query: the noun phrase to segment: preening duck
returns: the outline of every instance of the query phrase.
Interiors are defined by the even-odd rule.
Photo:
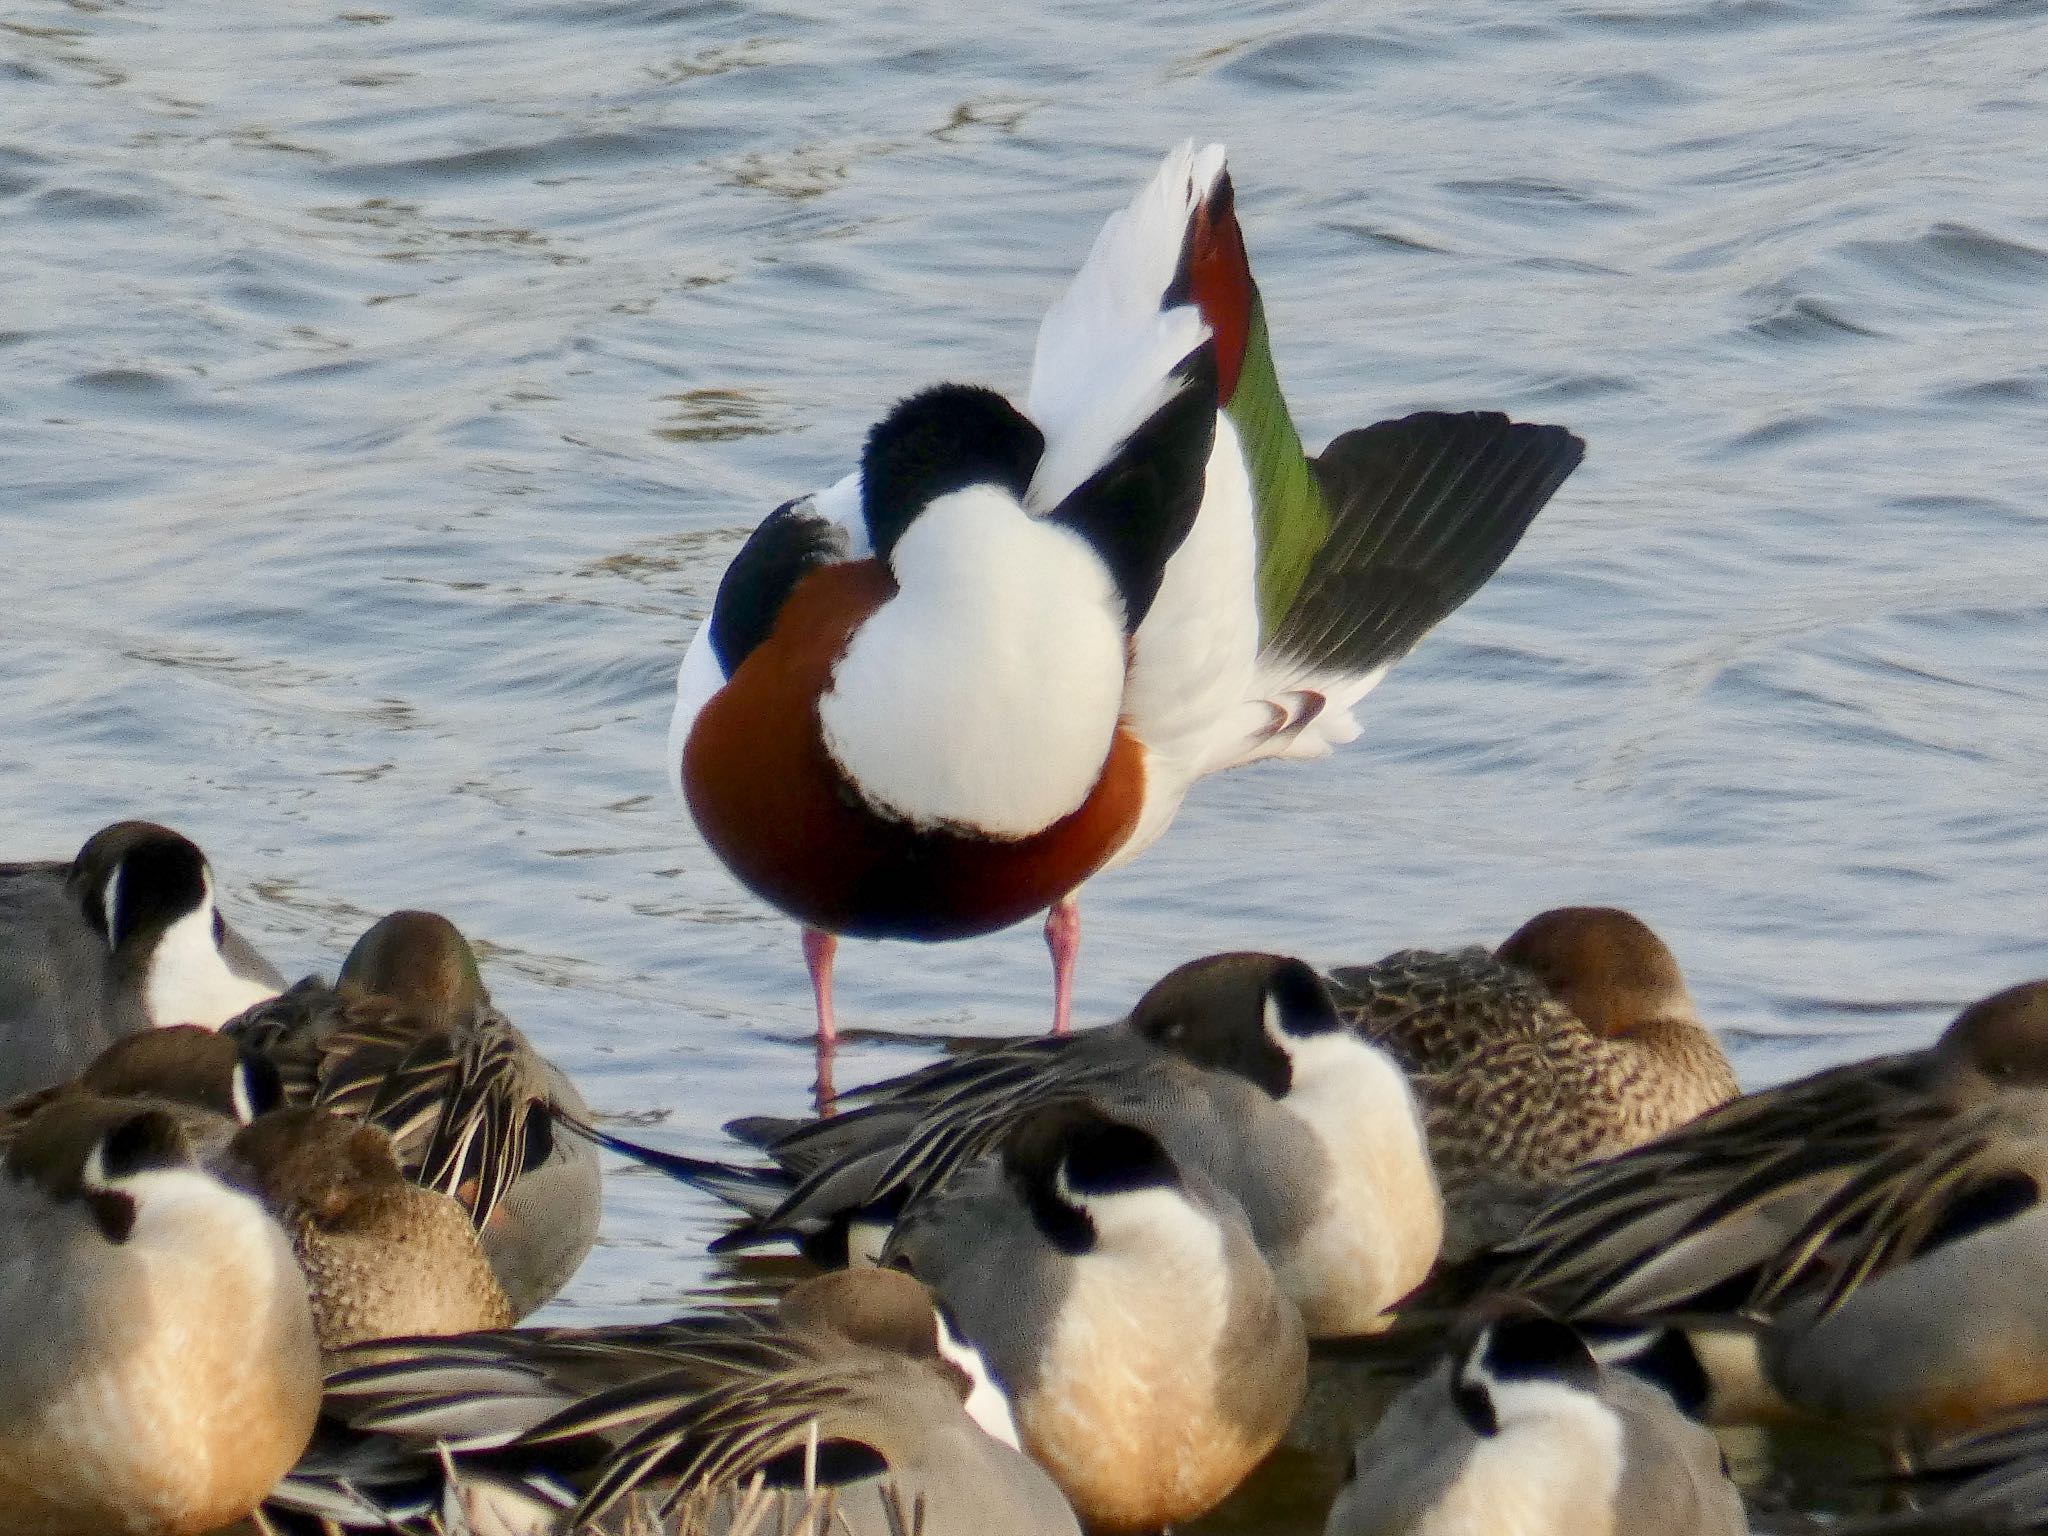
[[[655,1325],[518,1330],[368,1344],[344,1353],[328,1379],[320,1434],[308,1455],[265,1504],[262,1529],[280,1532],[441,1532],[451,1504],[462,1509],[464,1530],[529,1533],[832,1529],[853,1536],[1079,1536],[1073,1515],[1049,1476],[1020,1453],[1008,1403],[975,1349],[962,1340],[924,1287],[898,1271],[869,1269],[821,1276],[794,1287],[774,1306],[704,1311]]]
[[[834,1037],[830,971],[837,935],[934,941],[978,936],[1044,911],[1055,972],[1054,1029],[1066,1029],[1079,931],[1074,892],[1093,873],[1136,856],[1163,832],[1196,778],[1262,757],[1317,757],[1359,733],[1351,710],[1397,659],[1487,580],[1583,453],[1583,443],[1561,428],[1514,424],[1501,414],[1424,412],[1344,434],[1308,458],[1281,396],[1221,149],[1181,147],[1102,232],[1085,265],[1042,323],[1024,412],[986,391],[947,386],[910,399],[873,431],[855,474],[773,512],[738,553],[680,670],[668,755],[672,781],[709,846],[745,886],[804,925],[822,1048]]]
[[[201,848],[180,833],[154,823],[130,820],[107,825],[87,840],[73,860],[0,864],[0,1101],[71,1080],[115,1040],[149,1027],[191,1024],[213,1027],[284,988],[284,978],[222,917],[211,866]]]

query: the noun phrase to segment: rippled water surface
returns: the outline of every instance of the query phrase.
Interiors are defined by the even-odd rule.
[[[778,500],[837,477],[886,402],[940,376],[1022,387],[1037,317],[1105,217],[1183,135],[1227,140],[1285,380],[1309,438],[1425,405],[1498,407],[1579,430],[1590,455],[1497,579],[1368,701],[1366,738],[1327,763],[1270,765],[1202,785],[1163,845],[1088,891],[1079,1011],[1108,1018],[1170,964],[1217,947],[1278,947],[1335,963],[1409,944],[1495,939],[1544,905],[1619,901],[1665,932],[1750,1083],[1926,1036],[1957,1003],[2048,967],[2040,870],[2048,866],[2048,593],[2043,580],[2048,323],[2048,6],[2020,3],[1143,4],[985,8],[571,0],[368,7],[76,3],[0,7],[0,802],[8,857],[66,855],[102,820],[143,813],[188,829],[215,855],[238,917],[292,973],[331,967],[370,918],[397,905],[437,906],[485,941],[497,995],[607,1112],[648,1117],[671,1145],[709,1151],[725,1116],[804,1102],[809,1006],[793,930],[730,885],[667,799],[662,756],[673,669],[735,543]],[[897,1030],[1019,1031],[1046,1015],[1048,967],[1034,928],[944,949],[850,945],[840,971],[847,1022]],[[613,1179],[604,1245],[551,1317],[657,1316],[705,1276],[710,1203],[647,1177]],[[904,1045],[846,1051],[842,1083],[914,1060]]]

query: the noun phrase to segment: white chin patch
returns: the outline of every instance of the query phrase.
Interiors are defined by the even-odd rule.
[[[213,937],[215,907],[209,880],[204,899],[195,910],[170,925],[160,937],[150,958],[143,1002],[150,1021],[158,1027],[192,1023],[213,1029],[250,1007],[277,994],[272,987],[236,974],[228,965]]]
[[[849,1223],[847,1236],[848,1254],[848,1268],[869,1268],[879,1266],[882,1254],[893,1229],[891,1224],[864,1218],[856,1218]]]
[[[1125,673],[1122,603],[1106,568],[1088,543],[1064,527],[1032,517],[1005,491],[975,487],[940,497],[919,513],[891,553],[899,591],[856,631],[818,705],[826,748],[859,791],[876,809],[919,826],[956,828],[1007,840],[1030,836],[1079,808],[1100,778],[1121,712]]]
[[[254,1099],[251,1089],[249,1070],[246,1063],[239,1063],[232,1075],[231,1084],[232,1102],[235,1118],[243,1125],[249,1124],[255,1116]]]
[[[450,1488],[445,1501],[444,1522],[450,1529],[465,1529],[477,1536],[545,1536],[561,1528],[562,1510],[530,1490],[485,1476],[471,1476],[458,1488]]]
[[[1019,1449],[1019,1439],[1008,1399],[989,1371],[978,1349],[957,1337],[943,1315],[938,1315],[938,1351],[948,1361],[966,1372],[972,1384],[964,1406],[968,1414],[984,1432],[1013,1449]]]

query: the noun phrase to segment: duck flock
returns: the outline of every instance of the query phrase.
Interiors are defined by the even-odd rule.
[[[1286,411],[1220,148],[1181,147],[1107,227],[1040,329],[1026,402],[950,383],[903,400],[873,429],[851,475],[774,511],[738,552],[681,667],[667,769],[702,838],[745,887],[800,923],[817,1006],[820,1113],[734,1119],[730,1159],[692,1158],[618,1138],[491,1002],[470,944],[440,915],[397,911],[367,930],[329,981],[286,982],[223,919],[206,855],[170,828],[128,820],[93,833],[73,860],[0,865],[0,1531],[25,1536],[239,1532],[695,1532],[998,1536],[1162,1530],[1215,1508],[1300,1430],[1308,1388],[1342,1363],[1379,1383],[1326,1516],[1331,1536],[1720,1536],[1802,1517],[1745,1510],[1715,1430],[1803,1423],[1889,1456],[1880,1512],[1809,1528],[1866,1532],[2048,1529],[2048,981],[2007,988],[1969,1007],[1929,1046],[1744,1095],[1663,941],[1626,911],[1572,906],[1537,915],[1493,950],[1407,951],[1326,974],[1284,955],[1216,954],[1165,975],[1114,1025],[1070,1027],[1080,884],[1156,840],[1197,777],[1268,757],[1320,757],[1359,733],[1352,709],[1392,664],[1496,571],[1584,450],[1564,428],[1433,410],[1345,433],[1309,457]],[[832,967],[837,937],[956,940],[1043,915],[1054,965],[1052,1032],[969,1043],[895,1079],[834,1092]],[[815,1273],[762,1300],[720,1296],[659,1325],[516,1328],[572,1278],[600,1230],[600,1147],[651,1163],[733,1208],[717,1251],[792,1247]]]

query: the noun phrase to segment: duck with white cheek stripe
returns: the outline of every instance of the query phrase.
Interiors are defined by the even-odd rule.
[[[1483,1320],[1430,1374],[1406,1388],[1355,1451],[1351,1469],[1327,1520],[1326,1536],[1741,1536],[1749,1527],[1712,1433],[1685,1416],[1664,1392],[1627,1370],[1600,1366],[1574,1330],[1537,1312],[1515,1310]]]
[[[774,1166],[722,1163],[661,1153],[612,1137],[608,1142],[748,1211],[750,1218],[714,1246],[718,1251],[791,1240],[820,1263],[872,1257],[896,1216],[966,1161],[993,1148],[1020,1116],[1041,1103],[1078,1097],[1158,1138],[1178,1166],[1212,1180],[1241,1206],[1253,1237],[1314,1338],[1370,1331],[1388,1307],[1425,1278],[1441,1241],[1442,1211],[1412,1094],[1387,1053],[1344,1027],[1319,976],[1299,959],[1248,953],[1211,956],[1180,967],[1149,989],[1124,1022],[1071,1035],[1005,1042],[849,1093],[850,1111],[817,1120],[746,1119],[728,1129],[763,1148]]]
[[[212,868],[196,844],[166,826],[126,820],[95,832],[73,860],[0,864],[0,1102],[74,1078],[113,1041],[146,1028],[187,1024],[212,1028],[283,989],[285,979],[221,916]]]
[[[1517,1237],[1433,1279],[1422,1305],[1495,1291],[1531,1295],[1558,1314],[1613,1324],[1676,1322],[1684,1325],[1711,1383],[1708,1411],[1718,1423],[1811,1417],[1887,1437],[1956,1431],[2048,1393],[2048,1319],[2041,1304],[2048,1263],[2048,980],[2007,988],[1964,1009],[1931,1047],[1841,1066],[1737,1099],[1677,1131],[1572,1176]]]
[[[966,1166],[902,1215],[881,1258],[923,1279],[984,1355],[1012,1401],[1023,1447],[1050,1471],[1086,1525],[1105,1532],[1150,1530],[1197,1517],[1225,1498],[1285,1433],[1305,1390],[1306,1346],[1298,1314],[1259,1255],[1235,1203],[1198,1172],[1176,1168],[1156,1139],[1081,1102],[1041,1105],[1016,1122],[996,1151]]]

